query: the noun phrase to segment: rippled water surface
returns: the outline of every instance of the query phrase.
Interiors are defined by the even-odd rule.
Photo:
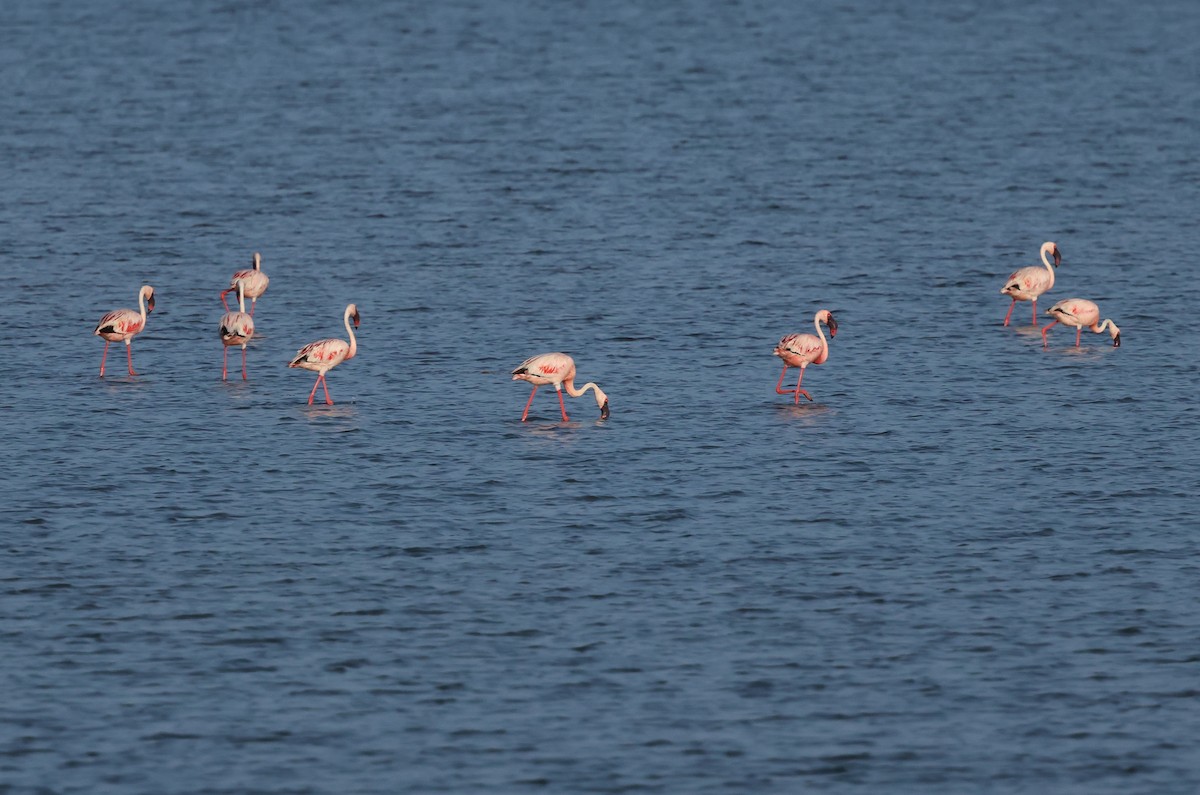
[[[0,391],[6,465],[0,478],[0,793],[789,792],[1193,793],[1200,790],[1200,620],[1195,535],[1200,477],[1195,267],[1200,6],[1190,3],[837,4],[775,0],[670,3],[444,2],[14,3],[1,26],[0,265],[7,370]],[[1004,277],[1036,259],[1043,240],[1057,241],[1064,261],[1039,310],[1067,297],[1091,298],[1122,327],[1122,344],[1056,327],[1045,350],[1024,302],[1004,329]],[[258,306],[247,381],[220,382],[219,292],[257,250],[272,284]],[[527,355],[561,349],[611,396],[612,418],[602,422],[590,397],[568,401],[567,423],[547,389],[520,423],[529,387],[507,375]],[[804,406],[775,393],[778,338],[807,330],[822,307],[840,324],[827,363],[808,368]],[[342,310],[360,307],[359,356],[328,374],[334,405],[304,405],[315,376],[284,366],[302,343],[344,334]],[[158,306],[133,345],[136,379],[115,346],[101,380],[95,322],[109,309],[134,305],[141,284],[154,285]]]

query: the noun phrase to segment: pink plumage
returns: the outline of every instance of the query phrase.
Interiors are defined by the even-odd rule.
[[[227,293],[237,291],[237,282],[242,281],[245,297],[251,299],[251,309],[249,314],[253,316],[257,298],[262,296],[269,284],[269,278],[261,269],[261,256],[260,252],[254,252],[252,260],[253,264],[252,268],[237,271],[232,275],[229,288],[221,292],[220,297],[227,311],[229,310],[225,297]]]
[[[1047,241],[1041,245],[1040,254],[1044,267],[1030,266],[1019,269],[1011,274],[999,293],[1011,296],[1012,300],[1003,325],[1008,326],[1016,301],[1032,300],[1033,325],[1037,325],[1037,298],[1052,288],[1055,282],[1054,270],[1061,262],[1061,254],[1056,244],[1052,241]],[[1047,257],[1049,253],[1053,259],[1053,267]]]
[[[1101,324],[1099,306],[1088,299],[1072,298],[1057,303],[1045,313],[1056,319],[1041,330],[1044,348],[1047,344],[1047,332],[1055,325],[1060,323],[1077,328],[1075,347],[1080,347],[1081,332],[1085,326],[1096,334],[1108,330],[1113,341],[1113,347],[1120,347],[1120,330],[1111,319],[1105,319]]]
[[[100,377],[104,376],[108,347],[111,342],[124,342],[127,347],[128,371],[130,375],[138,375],[133,368],[131,354],[131,338],[144,330],[148,312],[153,311],[155,305],[154,290],[150,285],[144,285],[139,291],[138,298],[139,310],[121,309],[111,311],[102,316],[93,334],[105,340],[105,347],[100,367]]]
[[[831,312],[827,310],[819,310],[814,317],[814,324],[817,334],[793,334],[783,337],[774,349],[773,354],[781,358],[784,364],[783,370],[775,390],[777,394],[794,394],[794,403],[798,404],[799,396],[802,395],[812,402],[812,396],[800,387],[808,364],[823,364],[828,358],[829,350],[828,343],[821,328],[822,323],[829,328],[830,338],[836,337],[838,325]],[[782,384],[789,367],[800,367],[800,375],[795,389],[783,389]]]
[[[229,347],[240,344],[242,351],[242,372],[243,380],[247,380],[246,361],[246,346],[254,334],[254,324],[252,316],[245,312],[245,302],[244,285],[241,280],[236,280],[235,284],[238,294],[238,311],[227,312],[222,316],[219,327],[219,336],[223,345],[223,356],[222,379],[227,380],[227,356]]]
[[[600,409],[600,420],[608,419],[610,414],[608,397],[595,383],[589,382],[577,390],[574,385],[576,373],[574,360],[568,355],[556,352],[541,354],[530,358],[521,363],[512,373],[512,380],[523,380],[533,384],[533,388],[522,415],[522,422],[526,421],[533,398],[539,386],[553,385],[557,392],[563,421],[568,421],[562,390],[563,386],[572,397],[581,397],[590,389],[594,390],[594,396]]]
[[[332,404],[325,378],[326,372],[344,361],[353,358],[357,352],[357,342],[351,323],[352,318],[354,327],[360,324],[360,316],[355,304],[347,305],[344,314],[344,323],[349,336],[349,342],[335,338],[320,340],[301,347],[288,366],[318,372],[318,377],[308,399],[308,404],[312,405],[317,385],[323,386],[327,406]]]

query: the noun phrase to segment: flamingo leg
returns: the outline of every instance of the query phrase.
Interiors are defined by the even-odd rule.
[[[324,373],[320,377],[320,381],[322,385],[327,405],[333,405],[329,392],[326,379]]]
[[[569,420],[568,416],[565,410],[565,404],[562,393],[561,388],[556,386],[558,397],[560,404],[560,408],[563,420],[565,422]]]
[[[777,383],[775,390],[777,394],[792,394],[794,390],[785,390],[781,388],[782,384],[787,372],[788,366],[785,364],[779,380]]]
[[[1043,347],[1045,348],[1047,345],[1047,332],[1055,325],[1060,321],[1055,320],[1046,326],[1041,329],[1041,333],[1043,340]]]
[[[1003,325],[1007,327],[1010,321],[1011,315],[1015,306],[1017,299],[1013,298],[1012,302],[1006,315]]]
[[[805,370],[802,366],[800,369],[800,374],[795,391],[795,398],[794,402],[798,405],[799,396],[803,394],[811,403],[812,399],[808,392],[801,388],[801,384]]]
[[[102,361],[100,367],[100,377],[103,377],[105,372],[105,362],[109,345],[109,341],[105,340],[105,345],[104,352],[102,356]]]
[[[311,392],[308,399],[308,405],[312,405],[317,387],[321,382],[323,376],[319,374],[317,379]]]
[[[230,290],[225,290],[220,293],[220,300],[221,300],[226,312],[228,312],[229,308],[226,299],[226,295]]]
[[[246,361],[246,348],[244,344],[242,347],[242,370],[243,380],[247,380]]]
[[[1033,314],[1032,315],[1032,325],[1036,326],[1038,325],[1037,304],[1037,300],[1035,297],[1032,301]]]
[[[1082,327],[1077,327],[1077,336],[1076,340],[1075,347],[1080,347],[1080,342]]]
[[[126,343],[127,347],[128,371],[131,376],[139,375],[133,369],[131,354],[131,346],[129,341],[127,339]]]
[[[223,346],[223,359],[222,376],[222,380],[227,380],[227,362],[228,346]]]
[[[537,385],[534,385],[533,390],[530,395],[524,410],[521,420],[522,422],[526,421],[529,410],[538,387]]]
[[[256,298],[252,298],[251,301],[251,311],[249,314],[253,317],[256,306]]]

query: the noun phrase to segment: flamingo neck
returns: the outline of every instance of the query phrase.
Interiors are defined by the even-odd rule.
[[[562,383],[569,395],[576,398],[581,397],[590,389],[594,390],[594,396],[598,406],[602,407],[607,400],[605,393],[595,383],[591,382],[586,383],[582,388],[576,389],[572,380],[567,380]]]
[[[1043,247],[1040,252],[1041,260],[1049,273],[1050,281],[1050,285],[1047,290],[1054,286],[1055,276],[1055,269],[1052,264],[1047,258],[1047,248]]]
[[[145,291],[140,289],[138,298],[140,315],[144,326],[147,318],[147,312],[145,300]]]
[[[237,286],[238,288],[238,300],[239,312],[245,313],[244,296],[244,287],[243,283],[240,279]]]
[[[828,342],[823,332],[819,313],[818,315],[814,320],[814,325],[822,345],[822,353],[818,363],[824,362],[828,355]]]
[[[344,315],[344,323],[349,336],[349,351],[345,359],[353,358],[357,352],[357,345],[356,338],[353,327],[350,321],[351,313],[348,307]]]
[[[1111,338],[1115,339],[1119,336],[1120,331],[1116,324],[1110,319],[1105,319],[1102,324],[1094,325],[1090,329],[1095,333],[1100,333],[1106,330],[1109,332]]]

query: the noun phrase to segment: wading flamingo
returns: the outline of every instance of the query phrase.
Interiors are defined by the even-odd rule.
[[[590,389],[594,390],[594,397],[600,409],[600,420],[609,419],[609,403],[606,395],[597,384],[589,382],[579,389],[575,389],[574,382],[576,374],[575,364],[572,358],[566,354],[554,352],[537,355],[526,360],[512,372],[512,380],[524,380],[534,385],[522,416],[522,422],[526,421],[534,396],[539,386],[553,385],[557,392],[563,421],[568,421],[561,388],[565,386],[567,393],[573,397],[581,397]]]
[[[105,347],[100,367],[100,377],[104,376],[106,359],[109,343],[116,341],[124,341],[127,347],[128,371],[130,375],[138,375],[133,368],[131,354],[131,338],[144,329],[148,312],[153,311],[155,305],[154,290],[150,285],[144,285],[140,289],[138,297],[139,312],[129,309],[118,309],[105,314],[100,320],[93,334],[102,337],[105,341]]]
[[[1120,347],[1120,330],[1111,319],[1106,319],[1100,324],[1100,312],[1096,303],[1086,299],[1072,298],[1058,302],[1045,313],[1056,319],[1041,330],[1044,348],[1047,344],[1047,333],[1053,325],[1060,323],[1075,327],[1077,331],[1075,347],[1080,347],[1080,338],[1083,327],[1087,327],[1096,334],[1108,330],[1113,341],[1113,347]]]
[[[240,345],[242,349],[242,372],[243,380],[247,380],[246,363],[246,346],[254,334],[254,325],[252,316],[245,312],[244,297],[244,282],[239,279],[235,281],[238,297],[238,311],[225,313],[220,320],[219,334],[223,347],[223,356],[222,379],[227,380],[227,361],[228,347],[236,345]]]
[[[261,269],[261,256],[259,252],[254,252],[252,269],[241,270],[234,273],[231,279],[229,288],[221,292],[220,297],[227,311],[230,311],[225,298],[227,293],[236,291],[238,280],[243,281],[245,297],[251,299],[251,310],[249,314],[253,316],[257,298],[261,296],[267,288],[269,283],[269,278]]]
[[[360,324],[360,316],[355,304],[351,303],[346,308],[344,314],[344,323],[349,335],[349,344],[343,340],[334,338],[320,340],[309,344],[301,348],[289,364],[290,368],[300,368],[317,372],[318,376],[308,400],[308,404],[312,405],[317,385],[323,386],[327,406],[332,404],[325,377],[326,372],[346,360],[353,358],[357,352],[357,345],[354,329],[351,325],[351,318],[355,328]]]
[[[811,396],[800,387],[806,367],[810,364],[822,364],[827,360],[829,351],[828,343],[821,329],[822,323],[828,326],[831,338],[836,336],[838,325],[831,312],[827,310],[821,310],[816,313],[814,320],[817,336],[810,334],[791,334],[781,339],[772,353],[783,360],[784,367],[775,391],[779,394],[793,394],[797,405],[800,394],[812,401]],[[800,367],[800,376],[794,390],[781,388],[788,367]]]
[[[1055,268],[1061,264],[1061,254],[1056,244],[1050,240],[1041,245],[1040,254],[1044,267],[1032,266],[1021,268],[1011,274],[1000,293],[1011,296],[1012,300],[1003,325],[1008,326],[1016,301],[1032,300],[1033,325],[1037,326],[1037,298],[1053,287],[1055,280]],[[1053,257],[1053,267],[1047,257],[1048,253]]]

